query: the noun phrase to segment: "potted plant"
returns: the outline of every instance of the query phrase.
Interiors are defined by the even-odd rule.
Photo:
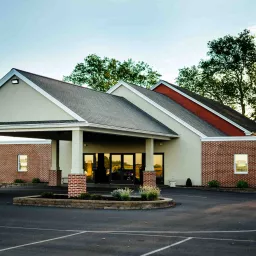
[[[172,187],[176,187],[176,182],[172,176],[171,180],[169,180],[169,186]]]

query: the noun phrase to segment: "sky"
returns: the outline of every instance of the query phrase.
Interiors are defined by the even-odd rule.
[[[0,77],[4,76],[11,68],[17,68],[58,79],[62,79],[64,75],[69,75],[77,63],[82,62],[86,56],[93,53],[103,57],[111,57],[121,60],[131,58],[136,61],[144,61],[162,74],[162,78],[170,82],[174,82],[180,68],[197,64],[201,59],[206,57],[207,47],[207,42],[227,34],[236,35],[244,29],[249,28],[256,33],[256,0],[250,0],[134,0],[4,0],[0,0]]]

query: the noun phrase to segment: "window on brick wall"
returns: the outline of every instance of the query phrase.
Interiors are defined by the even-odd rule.
[[[27,159],[28,161],[27,155],[18,155],[18,172],[27,172]]]
[[[234,170],[235,174],[248,174],[248,155],[246,154],[235,154],[234,157]]]

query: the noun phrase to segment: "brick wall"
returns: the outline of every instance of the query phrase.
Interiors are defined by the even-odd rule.
[[[219,181],[223,187],[235,187],[238,180],[244,180],[248,182],[249,186],[256,187],[256,141],[222,141],[220,142],[202,142],[202,181],[203,185],[207,185],[208,181],[215,180]],[[248,174],[234,174],[234,154],[248,154]]]
[[[12,183],[16,179],[22,179],[26,181],[30,181],[34,178],[38,178],[42,181],[48,182],[49,170],[51,166],[51,144],[0,144],[0,183]],[[27,155],[28,157],[28,172],[18,172],[18,154]]]

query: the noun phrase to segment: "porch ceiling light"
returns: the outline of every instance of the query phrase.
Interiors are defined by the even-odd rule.
[[[19,84],[19,79],[15,79],[17,78],[13,79],[12,80],[12,84]]]

